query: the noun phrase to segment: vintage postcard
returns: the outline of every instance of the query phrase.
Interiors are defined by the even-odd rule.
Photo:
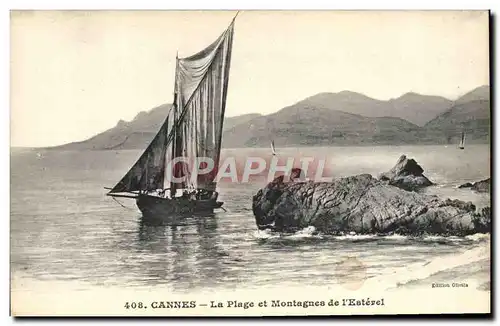
[[[10,228],[11,310],[12,316],[303,316],[491,313],[491,214],[490,181],[491,121],[489,45],[490,12],[484,11],[44,11],[15,10],[10,12],[11,180]]]

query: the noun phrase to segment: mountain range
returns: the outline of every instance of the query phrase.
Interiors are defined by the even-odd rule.
[[[277,146],[320,146],[382,144],[386,145],[407,144],[457,144],[462,131],[467,131],[467,143],[488,143],[490,139],[490,86],[481,86],[471,91],[454,101],[438,96],[423,95],[411,92],[396,98],[385,101],[374,99],[362,94],[348,91],[333,93],[319,93],[269,115],[249,114],[224,118],[223,147],[229,148],[250,147],[267,147],[272,139]],[[98,149],[144,149],[159,129],[171,105],[163,104],[146,112],[142,112],[129,122],[120,120],[116,126],[84,141],[53,147],[55,149]]]

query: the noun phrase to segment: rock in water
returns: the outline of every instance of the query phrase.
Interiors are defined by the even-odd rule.
[[[473,190],[478,192],[489,193],[490,191],[491,178],[487,178],[489,179],[482,180],[474,183],[473,184],[468,182],[459,186],[459,188],[470,188]]]
[[[282,232],[294,232],[313,225],[317,231],[330,234],[336,234],[354,232],[358,234],[385,234],[389,233],[408,234],[433,234],[462,235],[480,232],[489,232],[489,213],[477,213],[474,204],[456,200],[441,200],[436,196],[407,191],[380,181],[367,174],[338,179],[331,182],[285,182],[282,176],[275,179],[253,197],[253,212],[259,229],[269,229]]]
[[[420,189],[429,186],[434,185],[428,178],[423,175],[424,169],[413,159],[408,159],[406,155],[402,155],[398,160],[395,166],[389,171],[381,174],[379,179],[391,185],[407,190],[412,191]]]

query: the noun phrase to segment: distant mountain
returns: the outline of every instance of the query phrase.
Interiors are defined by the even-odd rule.
[[[489,86],[481,86],[454,101],[437,96],[428,96],[410,93],[388,101],[380,101],[358,93],[346,91],[335,93],[321,93],[307,98],[270,115],[248,114],[232,117],[226,117],[224,123],[223,147],[239,147],[268,146],[271,140],[275,141],[276,146],[294,146],[371,144],[450,143],[456,142],[462,130],[466,130],[468,142],[489,142],[490,111]],[[159,129],[171,107],[171,104],[164,104],[146,112],[142,112],[129,122],[120,120],[116,126],[87,140],[56,147],[52,149],[70,149],[74,150],[93,149],[145,149]]]
[[[72,150],[105,149],[117,149],[140,148],[146,148],[149,143],[153,138],[165,120],[168,113],[172,106],[171,104],[163,104],[146,112],[142,110],[132,121],[127,122],[120,120],[116,126],[84,141],[71,143],[64,145],[55,147],[52,149],[59,149],[63,150],[68,149]]]
[[[403,95],[395,99],[392,99],[388,101],[389,106],[392,107],[392,112],[387,116],[393,116],[402,118],[412,122],[420,126],[422,126],[429,121],[452,106],[452,101],[443,97],[437,96],[422,95],[411,92]]]
[[[477,100],[464,103],[460,103],[454,106],[449,110],[442,114],[425,125],[425,132],[427,136],[434,139],[440,143],[454,143],[458,144],[462,131],[466,132],[468,143],[484,143],[490,141],[491,114],[491,104],[489,100]]]
[[[421,126],[447,109],[450,108],[453,102],[443,97],[435,96],[422,95],[415,93],[407,93],[397,98],[387,101],[383,101],[371,98],[365,95],[354,92],[347,91],[343,91],[338,93],[321,93],[307,98],[295,104],[299,106],[325,108],[337,110],[349,113],[361,115],[367,117],[383,117],[388,116],[401,118]]]
[[[100,150],[109,149],[129,149],[146,148],[160,128],[165,120],[167,114],[172,107],[172,104],[164,104],[147,111],[142,111],[130,122],[120,120],[116,126],[101,133],[87,140],[80,142],[75,142],[51,148],[62,150],[91,150],[96,149]],[[224,130],[229,129],[238,124],[245,123],[254,118],[261,116],[260,114],[247,114],[238,116],[225,118],[224,125]]]
[[[485,100],[490,100],[490,86],[486,85],[478,87],[477,88],[465,94],[455,101],[455,104],[460,104],[474,101]]]
[[[252,114],[246,114],[238,116],[232,117],[226,117],[224,120],[224,130],[228,130],[239,124],[245,124],[250,121],[263,115],[255,113],[250,113]]]
[[[308,106],[303,107],[301,103],[283,109],[273,114],[256,118],[243,125],[238,125],[223,133],[223,147],[260,147],[269,146],[271,139],[275,141],[276,146],[295,146],[330,145],[363,144],[378,143],[383,144],[412,142],[420,127],[405,120],[398,118],[388,117],[372,118],[331,109]]]
[[[424,126],[426,135],[440,142],[447,143],[458,143],[463,130],[467,133],[467,143],[490,142],[491,108],[489,86],[481,86],[457,99],[452,107],[430,121]]]
[[[385,101],[380,101],[359,93],[348,91],[344,91],[336,93],[320,93],[307,98],[292,105],[295,107],[311,107],[335,110],[353,114],[362,115],[367,117],[386,116],[390,116],[390,111],[387,106]]]

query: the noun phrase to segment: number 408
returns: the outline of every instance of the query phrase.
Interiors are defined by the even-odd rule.
[[[144,306],[142,302],[126,302],[124,307],[127,309],[131,309],[144,308]]]

